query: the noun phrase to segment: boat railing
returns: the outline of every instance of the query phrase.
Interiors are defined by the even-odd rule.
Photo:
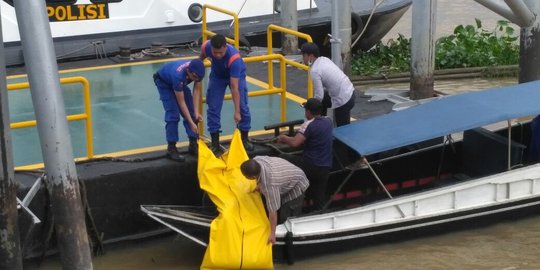
[[[209,9],[232,16],[233,18],[234,35],[234,39],[226,38],[228,42],[233,44],[238,50],[239,46],[239,21],[238,14],[232,11],[227,10],[216,6],[205,4],[202,11],[202,42],[204,42],[210,37],[214,36],[217,33],[208,30],[207,23],[207,9]]]
[[[94,157],[92,134],[92,122],[91,113],[90,94],[90,90],[89,81],[85,78],[81,76],[74,76],[76,77],[61,78],[60,81],[61,84],[74,84],[79,83],[82,85],[84,98],[84,112],[79,114],[75,114],[67,115],[67,120],[70,121],[87,120],[85,121],[86,127],[86,138],[87,158],[90,159]],[[16,129],[32,127],[36,126],[37,123],[35,119],[26,121],[14,122],[10,124],[11,129]],[[29,82],[24,82],[22,83],[8,84],[7,87],[8,91],[21,90],[30,88]]]
[[[281,32],[286,34],[293,35],[299,38],[305,39],[308,42],[313,42],[313,41],[310,35],[277,25],[271,24],[267,28],[267,43],[268,55],[271,55],[273,51],[273,34],[272,36],[273,31]],[[285,59],[285,63],[306,71],[310,70],[308,66],[289,59]],[[273,65],[272,61],[268,61],[268,65],[269,81],[268,83],[271,90],[274,87],[273,80]],[[313,87],[309,72],[308,72],[307,76],[308,96],[306,97],[310,98],[313,97]]]

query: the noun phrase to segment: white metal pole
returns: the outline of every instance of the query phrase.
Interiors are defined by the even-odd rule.
[[[331,29],[332,35],[330,40],[331,44],[331,57],[333,61],[341,70],[343,66],[342,64],[341,53],[341,44],[342,40],[340,38],[340,18],[339,20],[340,12],[340,0],[332,0],[332,8]]]
[[[524,2],[520,0],[505,0],[505,1],[510,8],[512,10],[519,21],[518,25],[522,27],[528,27],[532,25],[535,21],[536,17],[534,14]]]
[[[534,22],[536,17],[533,12],[532,13],[525,2],[521,0],[505,0],[505,4],[499,1],[487,0],[474,0],[478,3],[507,19],[513,23],[523,27],[526,26],[531,26]]]
[[[92,269],[91,256],[78,182],[77,174],[73,157],[71,141],[68,130],[68,125],[59,80],[58,71],[45,1],[18,1],[14,3],[24,56],[37,123],[37,127],[45,166],[46,182],[50,196],[56,231],[58,245],[61,255],[63,269]]]
[[[486,0],[474,0],[478,3],[482,5],[514,23],[518,20],[510,8],[506,5],[499,1],[495,2],[496,1]]]
[[[339,23],[340,25],[339,36],[341,39],[341,51],[342,65],[344,73],[350,76],[351,72],[351,30],[351,0],[340,0],[339,11]]]

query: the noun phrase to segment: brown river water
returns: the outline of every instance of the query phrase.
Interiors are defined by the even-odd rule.
[[[505,221],[491,226],[414,239],[397,243],[385,244],[329,255],[298,261],[294,265],[276,264],[276,269],[393,269],[407,270],[420,269],[497,269],[501,270],[528,269],[540,269],[540,216],[512,221]],[[204,248],[180,236],[172,236],[137,242],[106,248],[106,254],[93,258],[94,269],[154,269],[158,270],[179,269],[198,269],[204,253]],[[439,81],[435,83],[436,90],[450,94],[465,91],[472,91],[518,83],[515,78],[485,79],[478,79]],[[48,258],[41,267],[29,266],[24,269],[62,269],[58,257]],[[408,89],[408,83],[383,85],[361,86],[366,88],[393,89]]]
[[[398,243],[382,244],[371,247],[299,261],[292,265],[276,264],[275,269],[401,269],[487,269],[511,270],[518,269],[540,269],[540,216],[514,221],[508,221],[487,227],[410,240]],[[106,249],[106,255],[97,257],[93,260],[94,269],[113,269],[117,270],[132,269],[198,269],[205,249],[183,237],[170,236],[143,242],[131,243]],[[479,18],[483,23],[485,29],[492,30],[501,17],[471,0],[439,0],[438,4],[437,35],[449,34],[458,24],[474,24],[474,18]],[[435,81],[435,89],[448,94],[482,89],[518,83],[516,78],[503,78],[501,79],[473,79],[442,81]],[[385,39],[396,37],[398,32],[410,37],[411,11],[410,9]],[[24,269],[62,269],[58,258],[54,257],[47,259],[40,267],[28,265]],[[362,86],[362,91],[372,88],[387,89],[408,89],[409,83],[384,85]]]

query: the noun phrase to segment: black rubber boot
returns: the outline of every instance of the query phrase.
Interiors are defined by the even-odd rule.
[[[211,133],[211,146],[210,150],[213,152],[216,157],[220,157],[224,152],[224,150],[222,146],[220,145],[219,138],[220,136],[218,132],[214,133]]]
[[[167,149],[167,155],[166,153],[167,158],[168,158],[172,160],[181,162],[185,161],[185,157],[179,153],[176,147],[176,142],[169,142]]]
[[[249,140],[249,139],[248,135],[249,131],[241,131],[241,137],[243,145],[245,149],[245,150],[249,152],[254,150],[254,146],[253,145]]]
[[[195,138],[189,138],[189,142],[188,153],[193,156],[197,157],[198,155],[198,146],[197,139]]]

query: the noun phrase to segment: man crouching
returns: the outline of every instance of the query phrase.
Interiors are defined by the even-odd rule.
[[[268,243],[275,244],[276,239],[275,234],[277,223],[282,223],[289,217],[301,214],[303,202],[304,194],[310,184],[305,174],[300,168],[281,158],[266,156],[258,156],[242,163],[240,168],[244,176],[249,179],[257,181],[257,189],[265,198],[270,224],[270,235],[268,239]],[[278,209],[279,211],[279,221],[278,218]]]

